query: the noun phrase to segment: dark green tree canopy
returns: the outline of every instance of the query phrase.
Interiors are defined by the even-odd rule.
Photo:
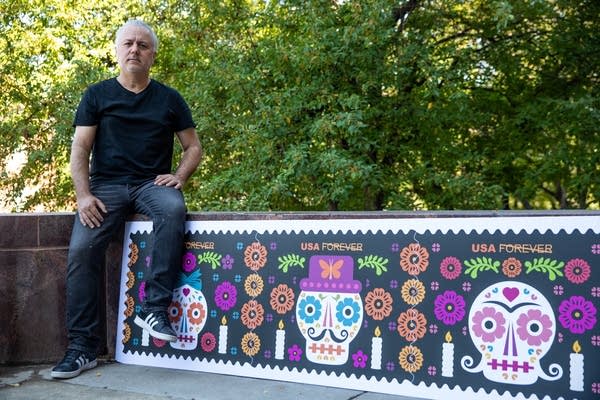
[[[180,90],[191,106],[205,153],[203,164],[184,190],[190,210],[322,210],[600,208],[600,71],[600,3],[594,0],[460,0],[252,1],[124,1],[8,0],[0,5],[0,194],[6,210],[72,210],[75,198],[67,168],[74,111],[86,85],[117,74],[113,48],[114,32],[127,18],[141,17],[154,27],[161,41],[153,77]]]

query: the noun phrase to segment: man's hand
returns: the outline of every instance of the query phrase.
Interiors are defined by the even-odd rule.
[[[157,185],[172,187],[176,189],[181,190],[185,182],[183,180],[172,174],[164,174],[162,175],[158,175],[155,179],[154,183]]]
[[[84,197],[77,200],[78,206],[78,211],[80,220],[83,225],[91,228],[100,227],[104,219],[102,213],[106,214],[107,210],[103,202],[96,197],[90,194],[90,195]]]

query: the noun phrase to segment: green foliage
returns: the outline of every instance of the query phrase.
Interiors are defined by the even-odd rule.
[[[295,254],[290,254],[278,258],[279,266],[277,267],[285,273],[287,273],[290,267],[296,266],[304,269],[305,258]]]
[[[477,257],[477,258],[463,261],[467,268],[463,274],[468,275],[475,280],[480,272],[492,271],[499,274],[500,261],[494,260],[489,257]]]
[[[600,208],[600,154],[599,69],[600,33],[597,27],[600,3],[593,0],[404,1],[354,0],[341,2],[320,0],[275,2],[171,0],[126,1],[8,0],[0,5],[0,135],[0,194],[10,210],[69,210],[75,203],[67,166],[74,111],[85,86],[117,73],[113,53],[114,32],[128,17],[140,17],[155,27],[161,43],[153,77],[178,89],[190,103],[205,152],[203,164],[185,187],[189,210],[306,210]],[[9,161],[19,155],[26,161],[20,169],[9,169]]]
[[[534,271],[536,272],[547,273],[550,281],[554,281],[558,277],[562,277],[563,275],[562,269],[564,265],[564,262],[547,258],[542,257],[538,258],[534,258],[532,262],[528,261],[525,262],[526,270],[525,272],[528,274]]]
[[[383,257],[375,255],[369,255],[363,258],[362,257],[358,259],[358,268],[361,269],[366,267],[375,270],[376,275],[379,276],[388,271],[386,266],[389,260]]]
[[[207,251],[209,252],[205,252],[198,255],[198,263],[207,263],[211,265],[212,269],[217,269],[220,265],[220,261],[222,257],[220,254],[213,252]]]

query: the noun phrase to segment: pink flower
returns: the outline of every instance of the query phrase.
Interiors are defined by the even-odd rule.
[[[455,257],[447,257],[442,260],[440,267],[440,271],[443,277],[449,280],[453,280],[459,277],[461,273],[462,269],[462,265],[459,259]]]
[[[473,317],[473,323],[472,327],[473,331],[477,337],[481,337],[484,342],[493,342],[497,339],[502,337],[506,330],[505,326],[506,320],[500,312],[496,312],[494,308],[490,307],[485,307],[481,310],[476,312]]]
[[[521,340],[526,340],[530,346],[538,346],[543,343],[548,342],[552,335],[552,330],[553,324],[549,316],[545,314],[542,314],[542,310],[532,309],[520,315],[517,320],[517,334]]]
[[[571,282],[577,284],[583,283],[589,279],[590,275],[590,266],[585,260],[581,259],[571,259],[566,265],[564,270],[566,278]]]

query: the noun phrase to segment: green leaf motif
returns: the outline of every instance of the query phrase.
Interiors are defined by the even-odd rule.
[[[305,258],[295,254],[290,254],[278,258],[279,266],[277,267],[285,273],[287,273],[290,267],[298,266],[304,269]]]
[[[198,255],[198,263],[209,263],[211,266],[213,270],[220,266],[220,261],[222,257],[223,256],[217,253],[208,251]]]
[[[377,276],[381,276],[385,272],[387,272],[386,264],[390,261],[388,259],[380,256],[374,255],[369,255],[365,257],[358,259],[358,268],[361,269],[365,267],[369,268],[374,269]]]
[[[564,263],[563,261],[553,260],[549,258],[539,257],[541,258],[534,258],[532,262],[527,260],[525,263],[526,268],[525,273],[528,274],[532,272],[536,272],[547,273],[550,281],[554,281],[558,277],[562,277],[563,275],[562,268],[563,270]]]
[[[489,257],[478,257],[474,259],[465,260],[464,264],[468,267],[465,271],[465,275],[470,275],[473,280],[477,278],[478,273],[486,271],[492,271],[499,274],[500,261],[495,261]]]

